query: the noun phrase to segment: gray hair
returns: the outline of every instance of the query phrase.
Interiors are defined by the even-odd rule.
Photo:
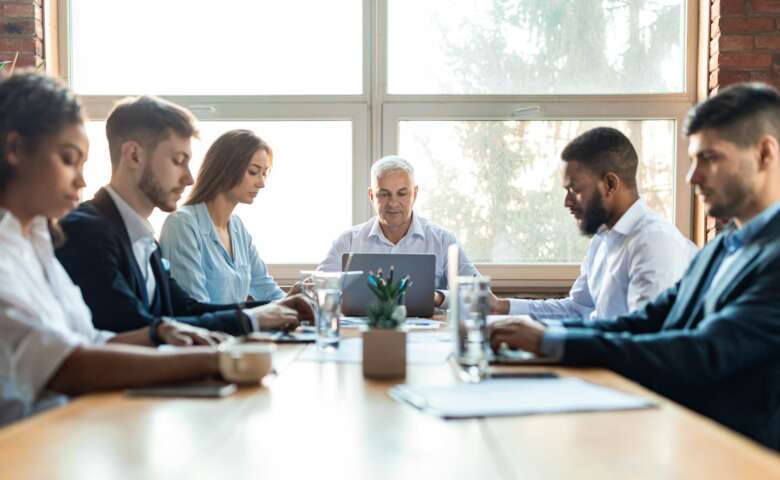
[[[379,178],[392,171],[397,171],[399,170],[407,172],[414,185],[414,167],[408,161],[401,157],[393,155],[389,155],[381,158],[375,162],[373,164],[371,168],[371,182],[373,187]]]

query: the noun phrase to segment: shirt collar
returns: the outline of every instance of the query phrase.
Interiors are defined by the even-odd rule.
[[[616,223],[611,230],[612,231],[619,233],[623,235],[627,235],[632,232],[639,222],[642,217],[648,212],[648,207],[643,199],[639,198],[634,203],[620,218]]]
[[[425,240],[425,230],[422,219],[417,215],[413,213],[412,216],[412,221],[409,229],[406,234],[402,239],[408,236],[418,236]],[[378,216],[375,216],[368,235],[369,238],[376,237],[385,240],[389,242],[381,229]]]
[[[727,253],[733,253],[752,241],[760,232],[780,211],[780,200],[760,213],[740,228],[736,228],[736,224],[732,220],[729,224],[727,232],[724,238],[724,245]]]
[[[122,199],[122,197],[109,186],[105,186],[106,190],[114,202],[122,218],[128,233],[131,243],[135,242],[142,239],[150,239],[154,240],[154,230],[150,222],[139,214]]]
[[[44,253],[47,258],[53,255],[53,248],[47,220],[44,216],[37,216],[33,219],[31,228],[30,241],[35,249],[40,253]],[[27,240],[22,234],[20,222],[10,211],[0,208],[0,238],[4,238],[18,245],[18,242]]]

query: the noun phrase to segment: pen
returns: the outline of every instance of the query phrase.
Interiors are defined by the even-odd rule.
[[[553,372],[496,372],[489,375],[490,379],[508,379],[517,378],[538,379],[542,379],[557,378],[560,376]]]

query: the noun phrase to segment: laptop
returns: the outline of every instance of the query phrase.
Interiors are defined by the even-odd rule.
[[[390,266],[394,267],[394,278],[398,279],[408,274],[412,282],[406,293],[405,301],[408,317],[431,317],[434,312],[435,262],[435,254],[388,254],[366,253],[345,253],[342,257],[342,271],[348,270],[352,271],[363,270],[363,275],[345,287],[342,296],[342,314],[346,316],[362,317],[367,315],[368,306],[376,301],[376,297],[368,288],[368,274],[370,270],[375,273],[381,268],[385,276],[389,274]]]

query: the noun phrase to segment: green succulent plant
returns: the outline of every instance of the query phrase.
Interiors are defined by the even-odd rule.
[[[377,298],[377,302],[373,303],[367,310],[367,324],[369,328],[379,328],[390,329],[397,328],[403,320],[395,315],[396,308],[405,292],[412,283],[408,275],[394,282],[394,268],[392,265],[388,277],[384,278],[381,268],[377,273],[369,272],[368,279],[368,286]]]

